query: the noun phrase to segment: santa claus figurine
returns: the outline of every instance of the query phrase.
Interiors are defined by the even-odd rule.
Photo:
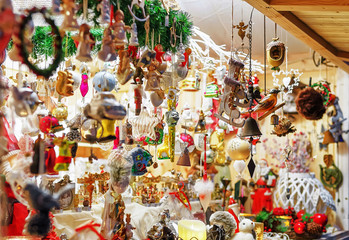
[[[258,214],[264,207],[266,211],[271,211],[273,207],[272,196],[272,188],[275,187],[276,183],[276,176],[268,165],[267,161],[264,159],[258,162],[259,167],[260,169],[259,173],[260,175],[259,179],[255,182],[256,189],[255,191],[251,193],[251,198],[253,199],[252,212],[254,214]]]

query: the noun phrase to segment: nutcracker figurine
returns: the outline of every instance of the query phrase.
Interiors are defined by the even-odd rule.
[[[260,167],[260,173],[259,171],[260,176],[255,185],[257,189],[253,192],[251,193],[251,197],[253,200],[252,211],[253,215],[259,213],[264,207],[267,211],[271,211],[273,209],[272,194],[272,188],[275,187],[276,183],[276,176],[268,165],[267,161],[265,160],[261,160],[257,163]]]

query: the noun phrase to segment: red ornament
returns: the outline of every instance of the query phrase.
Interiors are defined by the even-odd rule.
[[[194,141],[192,136],[186,133],[182,133],[180,134],[180,138],[183,142],[187,142],[188,143],[187,147],[189,147],[193,145],[194,145]]]
[[[284,215],[285,213],[284,209],[280,207],[276,208],[274,208],[273,211],[273,215],[278,216]]]
[[[39,127],[42,132],[46,134],[48,134],[53,129],[58,126],[59,126],[59,124],[58,120],[54,117],[50,115],[44,117],[40,120]]]
[[[303,234],[305,231],[305,224],[301,222],[299,222],[295,224],[294,227],[294,231],[298,234]]]
[[[314,222],[320,225],[325,226],[327,224],[327,220],[328,220],[326,215],[325,214],[321,214],[317,213],[318,214],[315,214],[311,217],[313,221]]]
[[[299,219],[303,218],[302,217],[305,213],[305,211],[304,210],[300,210],[297,214],[297,218]]]

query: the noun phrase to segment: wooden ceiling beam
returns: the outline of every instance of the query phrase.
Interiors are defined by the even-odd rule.
[[[349,11],[349,0],[297,0],[293,1],[287,0],[266,0],[266,1],[270,6],[271,7],[278,11],[339,11],[337,10],[344,11]]]
[[[337,56],[338,50],[332,45],[317,33],[290,11],[278,11],[273,8],[268,4],[268,0],[244,0],[249,4],[254,7],[269,18],[278,24],[287,31],[302,41],[314,50],[323,56],[331,61],[339,67],[345,71],[349,73],[349,66],[341,58]],[[270,2],[274,0],[269,0]]]

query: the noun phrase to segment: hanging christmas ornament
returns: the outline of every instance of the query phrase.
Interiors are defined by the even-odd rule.
[[[279,38],[273,38],[273,41],[268,44],[267,47],[267,57],[269,64],[273,67],[270,69],[278,71],[280,70],[279,66],[283,63],[285,56],[285,45],[280,40],[279,42]]]
[[[139,21],[142,21],[143,22],[148,20],[149,19],[149,15],[147,15],[146,16],[144,7],[145,1],[143,0],[132,0],[131,5],[128,6],[128,8],[132,17]],[[142,10],[143,16],[143,18],[142,19],[137,17],[132,10],[134,5],[135,5]]]
[[[157,150],[157,157],[159,160],[163,160],[170,159],[170,154],[169,139],[169,135],[167,134],[166,133],[164,137],[164,141],[163,143]]]
[[[162,78],[160,73],[157,70],[158,65],[159,63],[157,61],[153,60],[148,67],[148,72],[145,76],[145,77],[147,80],[147,82],[145,88],[146,91],[156,91],[160,90],[160,83]]]
[[[191,165],[190,160],[189,151],[187,147],[185,147],[179,158],[177,162],[177,165],[182,166],[190,167]]]
[[[76,10],[77,12],[77,7],[74,1],[67,0],[63,0],[62,3],[63,12],[64,18],[62,23],[60,27],[62,31],[75,31],[79,29],[79,26],[77,21],[77,17]]]
[[[90,32],[90,26],[87,24],[82,24],[79,29],[79,35],[77,36],[72,37],[74,41],[78,41],[79,43],[77,48],[76,59],[80,61],[81,62],[91,62],[92,60],[91,54],[92,46],[95,42],[94,38]]]
[[[101,49],[98,53],[98,58],[103,61],[105,62],[114,61],[117,59],[117,54],[115,50],[115,44],[114,44],[112,32],[111,27],[107,27],[104,31],[103,36]],[[103,2],[105,1],[109,1],[107,0],[103,0]]]
[[[99,120],[89,119],[85,119],[82,123],[80,129],[80,134],[83,139],[90,143],[95,143],[100,140],[99,139],[97,136],[97,134],[98,132],[100,136],[103,133],[103,127],[100,121]],[[97,131],[102,128],[99,132]]]
[[[132,171],[133,159],[130,159],[130,155],[127,155],[127,151],[122,147],[118,147],[117,149],[111,151],[108,158],[108,165],[110,169],[110,184],[112,189],[118,194],[120,194],[126,191],[127,187],[129,186],[131,173]]]
[[[293,93],[293,90],[301,84],[300,81],[300,77],[304,74],[297,69],[295,69],[287,70],[287,62],[286,65],[286,70],[273,71],[272,73],[273,77],[273,85],[280,90],[280,91],[283,95],[284,99],[288,96]]]
[[[174,150],[175,144],[175,128],[177,123],[179,119],[179,114],[173,106],[170,110],[165,113],[166,121],[166,122],[168,126],[169,137],[170,155],[170,159],[172,163],[174,161],[175,149]]]
[[[185,133],[181,133],[180,135],[180,139],[185,143],[186,143],[186,147],[188,148],[189,152],[192,152],[195,148],[194,141],[193,137],[189,134]]]
[[[59,121],[63,121],[67,119],[68,115],[68,107],[62,103],[58,103],[57,107],[54,108],[52,112],[52,116],[56,118]]]
[[[12,87],[11,92],[12,93],[8,101],[9,106],[13,109],[18,116],[22,117],[26,117],[33,114],[36,110],[39,105],[43,103],[40,101],[37,95],[31,88],[27,87],[23,87],[19,89],[16,87]]]
[[[134,73],[130,66],[130,56],[127,50],[119,50],[119,60],[120,58],[119,64],[116,75],[117,78],[119,83],[122,85],[126,84],[132,77]]]
[[[117,10],[114,14],[114,23],[112,24],[113,34],[114,43],[115,43],[117,48],[122,48],[127,44],[126,31],[131,29],[130,28],[130,27],[124,24],[124,14],[122,10]]]
[[[156,136],[155,127],[159,124],[160,120],[157,116],[151,116],[146,108],[144,107],[140,113],[139,116],[134,117],[129,120],[133,127],[133,135],[135,138],[139,138],[143,136],[148,137],[155,140]]]
[[[59,121],[54,117],[52,115],[48,115],[48,116],[41,118],[40,121],[39,127],[42,133],[47,134],[51,132],[57,132],[63,130],[63,126],[61,125],[59,125]]]
[[[127,157],[131,159],[132,159],[133,163],[132,170],[132,175],[135,176],[140,176],[144,175],[147,171],[147,167],[148,167],[152,165],[152,156],[149,152],[138,146],[134,148],[129,152]]]
[[[296,99],[297,111],[300,115],[309,120],[318,120],[322,118],[324,113],[326,112],[326,109],[323,103],[323,99],[321,94],[313,88],[309,87],[299,92]]]
[[[249,103],[241,103],[241,100],[247,98],[243,90],[242,85],[238,81],[240,74],[241,69],[244,67],[244,64],[239,61],[230,58],[229,65],[229,72],[228,76],[224,80],[224,94],[220,96],[221,101],[220,102],[218,113],[215,113],[214,116],[223,121],[236,127],[243,127],[244,121],[237,122],[234,120],[240,118],[240,113],[236,106],[243,107],[243,108],[248,107]]]
[[[158,145],[162,143],[163,142],[164,134],[164,125],[163,121],[162,121],[158,123],[156,127],[155,125],[155,132],[156,138],[154,139],[152,139],[148,137],[145,140],[145,142],[151,145]]]
[[[132,83],[132,85],[134,92],[134,98],[135,110],[135,114],[137,117],[140,113],[142,108],[142,101],[143,97],[145,94],[143,89],[143,85],[139,83],[135,82],[137,83]]]
[[[90,72],[90,70],[88,66],[84,63],[83,63],[80,68],[81,77],[80,92],[83,98],[85,97],[88,92],[89,88],[88,81],[88,76]]]
[[[155,91],[150,94],[150,100],[152,104],[155,108],[159,107],[163,102],[165,98],[165,94],[163,90],[162,89],[158,89],[160,90]]]
[[[96,73],[93,79],[93,85],[97,92],[105,91],[109,92],[115,89],[117,83],[116,79],[113,74],[110,73],[105,70],[102,71],[97,73]]]
[[[206,212],[209,205],[211,201],[211,195],[214,190],[214,183],[208,180],[200,179],[201,180],[197,180],[194,186],[194,188],[195,192],[199,195],[199,199],[204,211]]]
[[[270,133],[279,136],[277,137],[285,136],[290,133],[292,133],[296,131],[296,128],[293,126],[291,121],[285,117],[283,117],[274,127],[273,131]]]
[[[110,1],[106,0],[101,0],[98,6],[97,5],[97,10],[99,10],[101,12],[100,17],[100,23],[104,24],[108,24],[110,21],[110,14],[111,8]]]
[[[113,120],[122,120],[126,115],[126,110],[124,106],[117,102],[115,97],[112,93],[108,92],[100,92],[95,95],[95,96],[91,101],[91,102],[86,105],[84,109],[84,115],[88,118],[90,118],[98,120],[106,119]]]
[[[232,138],[227,144],[227,146],[226,150],[231,159],[236,160],[246,160],[250,155],[250,146],[248,142],[238,137],[234,137],[236,138]]]
[[[246,167],[246,164],[244,160],[235,160],[233,164],[234,169],[235,169],[238,174],[238,178],[240,178],[241,180],[242,176],[242,173]]]
[[[73,96],[74,94],[73,86],[74,82],[74,81],[72,78],[72,74],[67,71],[59,71],[58,74],[56,86],[56,92],[62,96]]]
[[[20,54],[22,58],[23,63],[25,63],[31,71],[32,70],[36,74],[45,78],[49,78],[58,67],[63,58],[62,45],[62,38],[58,28],[55,24],[53,20],[49,17],[48,12],[45,8],[40,9],[32,8],[31,10],[27,11],[27,15],[22,20],[20,27],[21,31],[19,33],[20,46],[19,49],[21,50]],[[32,14],[40,13],[43,17],[45,21],[51,28],[51,34],[55,36],[53,41],[54,55],[52,63],[45,69],[42,69],[35,65],[30,59],[30,52],[31,54],[30,47],[32,45],[27,43],[28,38],[26,35],[26,31],[27,25],[32,23]]]
[[[139,43],[138,41],[137,30],[137,26],[135,22],[131,25],[130,35],[131,34],[129,41],[128,52],[132,59],[136,59],[138,50]]]
[[[59,155],[56,159],[54,169],[56,171],[68,171],[70,163],[71,163],[72,155],[72,148],[75,144],[75,142],[68,141],[66,137],[63,134],[63,137],[57,138],[53,140],[53,142],[54,144],[59,146]]]

